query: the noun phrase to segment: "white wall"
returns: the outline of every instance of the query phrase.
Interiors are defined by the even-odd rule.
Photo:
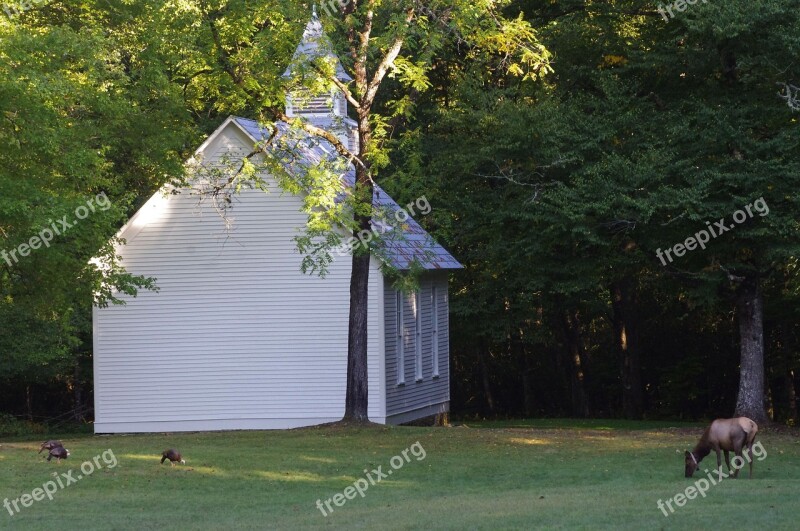
[[[95,309],[95,429],[96,433],[154,431],[287,428],[339,420],[344,413],[349,298],[350,257],[338,258],[325,279],[303,274],[293,238],[305,224],[300,197],[284,194],[274,184],[270,194],[255,190],[241,193],[231,213],[233,227],[228,233],[220,217],[209,205],[198,205],[198,197],[184,193],[166,198],[155,196],[121,234],[129,242],[119,250],[130,273],[156,277],[160,292],[143,292],[123,306]],[[370,275],[369,346],[370,418],[381,423],[386,417],[383,381],[383,279],[375,262]],[[234,125],[228,125],[223,134],[204,148],[213,156],[232,149],[249,153],[253,142]]]

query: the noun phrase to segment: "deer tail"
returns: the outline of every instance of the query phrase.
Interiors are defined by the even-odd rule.
[[[756,435],[758,431],[758,425],[753,421],[748,419],[749,421],[749,429],[745,430],[746,432],[746,438],[747,448],[751,448],[754,442]]]

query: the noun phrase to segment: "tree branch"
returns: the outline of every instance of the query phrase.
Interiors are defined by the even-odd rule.
[[[405,41],[404,37],[397,36],[380,63],[375,72],[372,79],[369,83],[363,99],[367,108],[371,105],[383,79],[399,54]],[[407,11],[406,18],[406,26],[408,26],[413,19],[415,11],[412,7]]]
[[[346,147],[336,135],[324,129],[315,126],[301,119],[288,117],[284,112],[268,106],[265,111],[276,119],[284,122],[290,125],[296,126],[313,135],[324,139],[328,141],[340,155],[355,163],[363,168],[367,167],[363,161]]]
[[[349,103],[353,106],[356,111],[360,110],[361,106],[360,102],[357,100],[349,89],[350,88],[336,77],[334,71],[334,75],[329,78],[327,78],[335,84],[342,92]],[[317,72],[325,77],[326,74],[322,68],[312,62],[312,65]]]
[[[288,117],[283,110],[270,106],[261,109],[273,119],[282,121],[290,125],[299,127],[310,134],[328,141],[339,154],[359,166],[367,168],[365,162],[358,156],[349,150],[337,136],[330,132],[315,126],[301,119]],[[206,11],[207,19],[218,51],[217,60],[221,67],[230,77],[236,86],[242,90],[254,101],[259,101],[261,96],[244,84],[244,80],[237,74],[229,57],[222,47],[220,37],[215,25],[216,15]]]
[[[230,56],[223,46],[219,32],[216,25],[217,20],[221,14],[219,10],[212,12],[205,9],[205,2],[202,3],[204,9],[213,41],[217,49],[217,61],[223,69],[232,79],[237,86],[243,87],[243,80],[234,67]]]

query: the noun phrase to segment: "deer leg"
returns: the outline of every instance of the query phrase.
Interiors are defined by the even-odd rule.
[[[717,466],[720,482],[722,479],[722,470],[721,457],[721,453],[719,449],[715,449],[715,451],[717,459]]]
[[[729,471],[729,473],[732,472],[732,469],[729,457],[729,451],[725,450],[724,452],[725,462]]]
[[[744,449],[744,455],[746,460],[749,464],[749,479],[752,479],[752,468],[753,470],[752,454],[751,447],[745,444]]]
[[[736,456],[740,458],[741,462],[741,466],[736,468],[733,477],[738,480],[738,475],[740,470],[744,465],[744,459],[742,455],[742,444],[738,444],[734,443],[734,451]]]

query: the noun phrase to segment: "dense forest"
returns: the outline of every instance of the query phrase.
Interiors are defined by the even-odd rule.
[[[377,147],[372,155],[374,178],[403,205],[424,196],[433,208],[417,220],[466,266],[451,276],[452,413],[456,416],[555,416],[696,419],[745,412],[760,421],[796,422],[800,361],[800,198],[800,13],[794,0],[659,3],[633,0],[419,1],[383,6],[372,24],[391,29],[399,16],[415,13],[415,30],[378,93],[370,119]],[[111,242],[118,229],[163,183],[184,177],[184,160],[230,113],[268,121],[282,94],[281,77],[312,9],[310,3],[267,0],[65,1],[14,3],[0,17],[0,320],[0,414],[33,420],[92,420],[92,304],[113,304],[113,290],[129,293],[157,288],[158,279],[129,275],[115,258]],[[345,43],[338,2],[330,2],[319,13],[335,44]],[[53,237],[39,250],[20,247],[47,229]],[[80,209],[87,214],[72,227],[58,221]]]

